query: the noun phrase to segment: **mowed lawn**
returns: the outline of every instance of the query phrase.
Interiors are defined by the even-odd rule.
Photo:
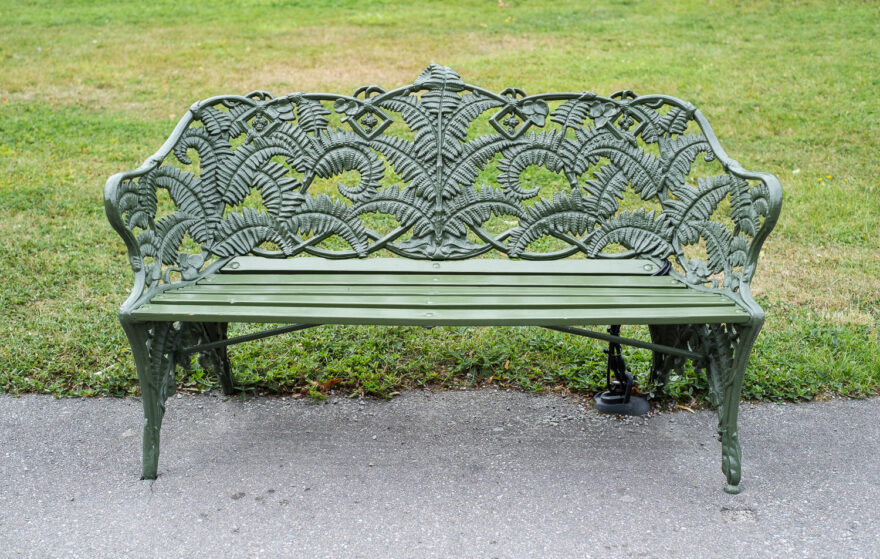
[[[130,350],[114,315],[133,282],[123,245],[103,216],[102,187],[109,174],[137,167],[159,147],[187,108],[198,99],[225,93],[317,91],[347,92],[374,83],[388,89],[412,82],[430,62],[453,66],[466,81],[496,90],[520,86],[528,92],[589,90],[606,95],[621,89],[670,94],[695,103],[708,117],[727,152],[747,168],[775,173],[782,181],[785,199],[781,220],[764,248],[753,289],[769,315],[746,377],[745,398],[803,399],[877,394],[880,389],[880,140],[880,6],[875,2],[609,2],[486,0],[454,1],[373,1],[113,2],[0,0],[0,385],[0,392],[46,392],[59,395],[134,394],[138,390]],[[332,385],[337,392],[387,396],[404,387],[500,385],[533,390],[566,389],[586,394],[604,383],[602,345],[535,328],[503,329],[330,327],[235,347],[230,350],[237,378],[248,390],[317,395]],[[702,401],[706,382],[692,372],[674,380],[671,396],[683,402]],[[650,363],[649,352],[627,349],[626,355],[636,375],[646,384]],[[215,382],[197,368],[180,374],[180,384],[196,391]],[[646,329],[628,328],[627,335],[646,337]]]

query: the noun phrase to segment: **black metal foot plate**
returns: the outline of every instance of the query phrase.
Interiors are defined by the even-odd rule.
[[[629,396],[628,402],[624,402],[624,396],[619,394],[613,394],[610,392],[604,392],[595,396],[595,409],[604,413],[610,413],[622,415],[645,415],[650,409],[650,405],[646,399],[638,396]]]

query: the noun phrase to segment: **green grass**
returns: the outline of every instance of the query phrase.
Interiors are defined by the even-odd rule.
[[[529,92],[590,90],[605,94],[621,89],[671,94],[694,102],[709,118],[728,153],[749,168],[774,172],[782,180],[786,198],[780,223],[765,247],[753,287],[768,312],[768,322],[756,346],[744,389],[747,399],[789,400],[877,394],[880,389],[880,201],[878,160],[880,9],[874,2],[728,3],[553,2],[474,0],[465,2],[313,1],[187,2],[0,2],[0,261],[3,265],[0,287],[0,392],[48,392],[57,395],[134,394],[137,390],[130,352],[114,314],[131,286],[124,248],[103,217],[102,184],[111,173],[136,167],[163,142],[184,110],[199,97],[264,89],[279,94],[295,91],[347,91],[372,82],[390,88],[410,82],[432,61],[452,66],[467,80],[495,90],[524,85]],[[339,377],[338,391],[388,396],[403,387],[506,385],[534,391],[563,388],[584,393],[598,389],[604,380],[602,345],[538,329],[377,328],[331,327],[240,346],[231,351],[237,379],[251,390],[316,394],[315,384]],[[704,398],[705,380],[689,372],[672,382],[671,397],[683,401]],[[650,361],[647,352],[627,350],[629,364],[645,384]],[[196,367],[178,379],[184,387],[201,390],[214,382]],[[629,329],[628,334],[645,337],[645,329]]]

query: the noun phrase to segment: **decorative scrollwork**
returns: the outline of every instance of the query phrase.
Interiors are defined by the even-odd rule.
[[[626,90],[605,98],[590,92],[529,95],[517,88],[495,93],[466,83],[450,68],[432,64],[409,86],[389,91],[370,85],[351,96],[297,92],[277,99],[265,92],[214,98],[195,104],[164,149],[143,168],[120,176],[108,191],[108,206],[134,245],[132,263],[146,274],[146,286],[159,285],[175,272],[188,281],[218,259],[249,254],[283,257],[304,253],[336,258],[363,257],[384,249],[413,258],[458,260],[495,250],[515,258],[551,259],[580,252],[591,258],[643,257],[660,261],[673,257],[680,277],[691,284],[735,292],[751,278],[760,246],[779,213],[778,185],[771,175],[747,172],[725,155],[701,113],[688,103],[663,95],[638,96]],[[558,175],[565,188],[546,193],[542,182],[527,188],[522,178],[532,168]],[[165,190],[176,208],[170,212],[160,209],[157,192]],[[341,176],[334,193],[321,181]],[[694,170],[712,165],[718,170],[703,176]],[[182,250],[187,238],[199,249]]]

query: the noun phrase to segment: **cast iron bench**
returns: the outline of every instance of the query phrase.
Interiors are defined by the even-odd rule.
[[[748,171],[726,155],[703,114],[690,104],[666,95],[637,96],[626,90],[605,98],[589,92],[528,95],[518,88],[495,92],[464,83],[452,69],[432,64],[413,84],[387,92],[376,86],[359,88],[353,95],[297,93],[278,98],[260,90],[245,96],[218,96],[194,104],[159,151],[136,170],[111,176],[104,191],[108,220],[125,241],[136,283],[119,314],[136,362],[144,404],[143,479],[157,476],[160,428],[167,398],[175,391],[175,366],[189,364],[193,355],[216,373],[225,393],[234,390],[226,349],[227,345],[325,324],[539,326],[653,350],[653,374],[660,384],[688,359],[708,375],[711,400],[718,410],[723,469],[729,493],[739,492],[741,451],[737,433],[737,413],[746,361],[765,317],[749,289],[763,242],[775,224],[781,207],[781,187],[774,175]],[[227,338],[229,322],[288,324],[254,334]],[[652,343],[619,336],[619,325],[648,324]],[[583,326],[613,325],[608,334],[583,330]]]

